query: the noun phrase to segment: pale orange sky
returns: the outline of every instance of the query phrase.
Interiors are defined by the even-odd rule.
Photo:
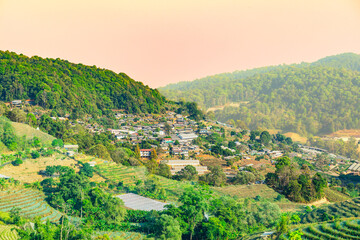
[[[330,55],[346,52],[360,53],[360,0],[162,0],[0,0],[0,49],[12,51],[30,56],[37,55],[43,57],[61,58],[74,62],[106,68],[119,72],[124,72],[134,79],[153,87],[163,86],[169,83],[192,80],[213,74],[264,66],[315,60]]]

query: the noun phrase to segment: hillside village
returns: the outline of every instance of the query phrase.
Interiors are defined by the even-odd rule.
[[[75,239],[177,239],[203,239],[280,238],[293,239],[290,234],[305,235],[305,239],[325,239],[330,235],[324,231],[334,231],[341,225],[357,229],[359,224],[351,221],[360,217],[359,199],[360,193],[360,155],[355,130],[346,141],[339,137],[342,133],[320,136],[302,136],[294,132],[259,127],[250,129],[242,122],[214,120],[214,114],[202,112],[194,102],[175,102],[167,100],[157,91],[132,80],[124,74],[118,74],[98,68],[72,64],[58,59],[30,59],[12,54],[21,62],[29,62],[26,68],[33,74],[38,74],[29,66],[39,61],[48,68],[48,87],[37,77],[33,78],[46,90],[32,89],[34,85],[6,84],[3,93],[17,93],[6,96],[0,104],[0,240],[2,231],[13,239],[23,239],[49,231],[54,239],[64,231]],[[69,72],[76,81],[67,81]],[[29,87],[27,95],[18,95]],[[0,52],[7,59],[11,54]],[[100,85],[106,83],[109,92]],[[62,77],[58,78],[54,71]]]

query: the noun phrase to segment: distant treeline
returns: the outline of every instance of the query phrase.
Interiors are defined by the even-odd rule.
[[[314,135],[333,132],[342,129],[360,128],[360,111],[358,107],[360,103],[360,56],[355,54],[344,54],[322,59],[314,63],[305,63],[294,65],[285,65],[274,67],[268,67],[239,72],[221,74],[190,82],[171,85],[159,90],[170,99],[177,100],[194,101],[204,108],[217,106],[232,102],[241,102],[240,107],[226,107],[222,110],[214,113],[213,117],[224,122],[229,121],[252,129],[261,128],[270,128],[296,132],[302,134]]]

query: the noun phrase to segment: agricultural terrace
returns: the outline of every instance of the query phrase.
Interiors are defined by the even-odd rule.
[[[49,220],[52,222],[58,222],[62,215],[60,212],[52,208],[45,200],[45,195],[41,192],[37,190],[24,188],[13,188],[13,189],[1,191],[0,194],[0,211],[6,212],[10,212],[11,209],[16,207],[21,208],[20,215],[26,218],[30,218],[39,217],[44,221]]]
[[[340,222],[331,223],[315,224],[300,230],[303,232],[302,239],[307,240],[307,239],[312,240],[327,239],[331,240],[352,239],[360,239],[360,230],[359,220],[351,220]]]
[[[168,202],[176,202],[177,200],[180,196],[185,190],[187,188],[191,186],[192,184],[191,182],[179,181],[174,180],[159,176],[155,175],[157,176],[152,176],[158,180],[159,184],[160,187],[164,188],[167,194],[168,200]]]
[[[16,230],[11,230],[16,226],[12,225],[0,225],[0,240],[17,240],[18,238],[18,236]]]
[[[329,202],[340,202],[348,200],[352,199],[349,196],[342,193],[336,190],[334,190],[330,188],[325,188],[324,191],[325,196]]]
[[[67,157],[65,155],[57,153],[50,157],[42,157],[35,159],[29,158],[25,160],[22,165],[16,166],[9,164],[1,168],[0,169],[0,174],[2,174],[23,182],[32,183],[37,181],[41,181],[45,178],[37,173],[41,170],[45,170],[47,165],[48,166],[60,165],[75,168],[76,173],[79,169],[77,165],[77,161]]]
[[[305,204],[298,203],[292,202],[287,199],[282,195],[278,193],[271,188],[264,184],[256,184],[252,185],[231,185],[223,187],[213,187],[212,189],[216,192],[234,197],[241,199],[250,198],[255,198],[259,196],[261,200],[266,200],[274,203],[278,205],[282,211],[298,211],[304,208]]]
[[[111,162],[107,163],[104,163],[96,165],[95,168],[96,172],[101,176],[105,178],[106,179],[111,180],[115,182],[123,182],[124,185],[131,185],[135,184],[138,180],[144,180],[145,178],[146,168],[144,167],[129,167],[114,163],[115,162]]]
[[[356,218],[360,217],[360,198],[356,198],[354,199],[337,203],[319,208],[315,209],[304,216],[302,220],[302,223],[311,223],[320,222],[339,219],[344,218]]]

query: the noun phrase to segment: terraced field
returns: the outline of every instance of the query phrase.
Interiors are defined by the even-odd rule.
[[[105,234],[111,238],[109,239],[117,238],[125,240],[141,240],[150,239],[152,238],[147,238],[146,235],[140,233],[134,232],[97,232],[93,237],[105,235]]]
[[[333,223],[327,223],[315,225],[312,225],[303,229],[302,230],[303,234],[302,239],[316,240],[323,239],[335,240],[348,239],[360,239],[360,229],[359,220],[350,220],[348,221],[339,222]]]
[[[36,190],[30,189],[20,188],[22,189],[16,189],[8,190],[0,192],[0,211],[9,212],[12,208],[17,207],[21,209],[20,213],[23,217],[28,218],[33,218],[39,216],[44,221],[49,219],[52,222],[57,222],[62,215],[60,212],[54,209],[50,206],[47,203],[44,199],[45,197],[41,192]]]
[[[168,201],[177,201],[177,200],[184,191],[186,188],[191,186],[191,183],[189,182],[181,182],[174,180],[169,179],[164,177],[158,176],[153,176],[159,181],[162,188],[164,188],[166,192],[168,197]]]
[[[257,184],[253,185],[231,185],[223,187],[217,187],[211,188],[216,192],[221,193],[219,194],[224,194],[242,199],[249,198],[254,198],[259,195],[261,198],[266,199],[270,202],[276,203],[282,211],[297,211],[302,209],[306,205],[303,204],[292,202],[285,198],[280,201],[276,201],[275,199],[279,194],[271,188],[264,184]]]
[[[96,165],[95,170],[102,176],[107,179],[112,180],[117,182],[121,181],[122,182],[126,185],[133,184],[138,180],[144,180],[145,178],[146,167],[129,167],[121,165],[119,165],[115,163],[104,163],[102,164]]]
[[[302,220],[303,223],[312,223],[326,221],[335,219],[360,217],[360,198],[357,198],[350,200],[330,205],[316,209],[309,213],[305,215],[303,219]]]
[[[352,199],[348,196],[330,188],[326,188],[325,190],[324,188],[325,197],[329,200],[327,201],[334,202],[340,202]]]
[[[19,239],[16,231],[11,229],[16,226],[8,225],[0,225],[0,240],[15,240]]]

